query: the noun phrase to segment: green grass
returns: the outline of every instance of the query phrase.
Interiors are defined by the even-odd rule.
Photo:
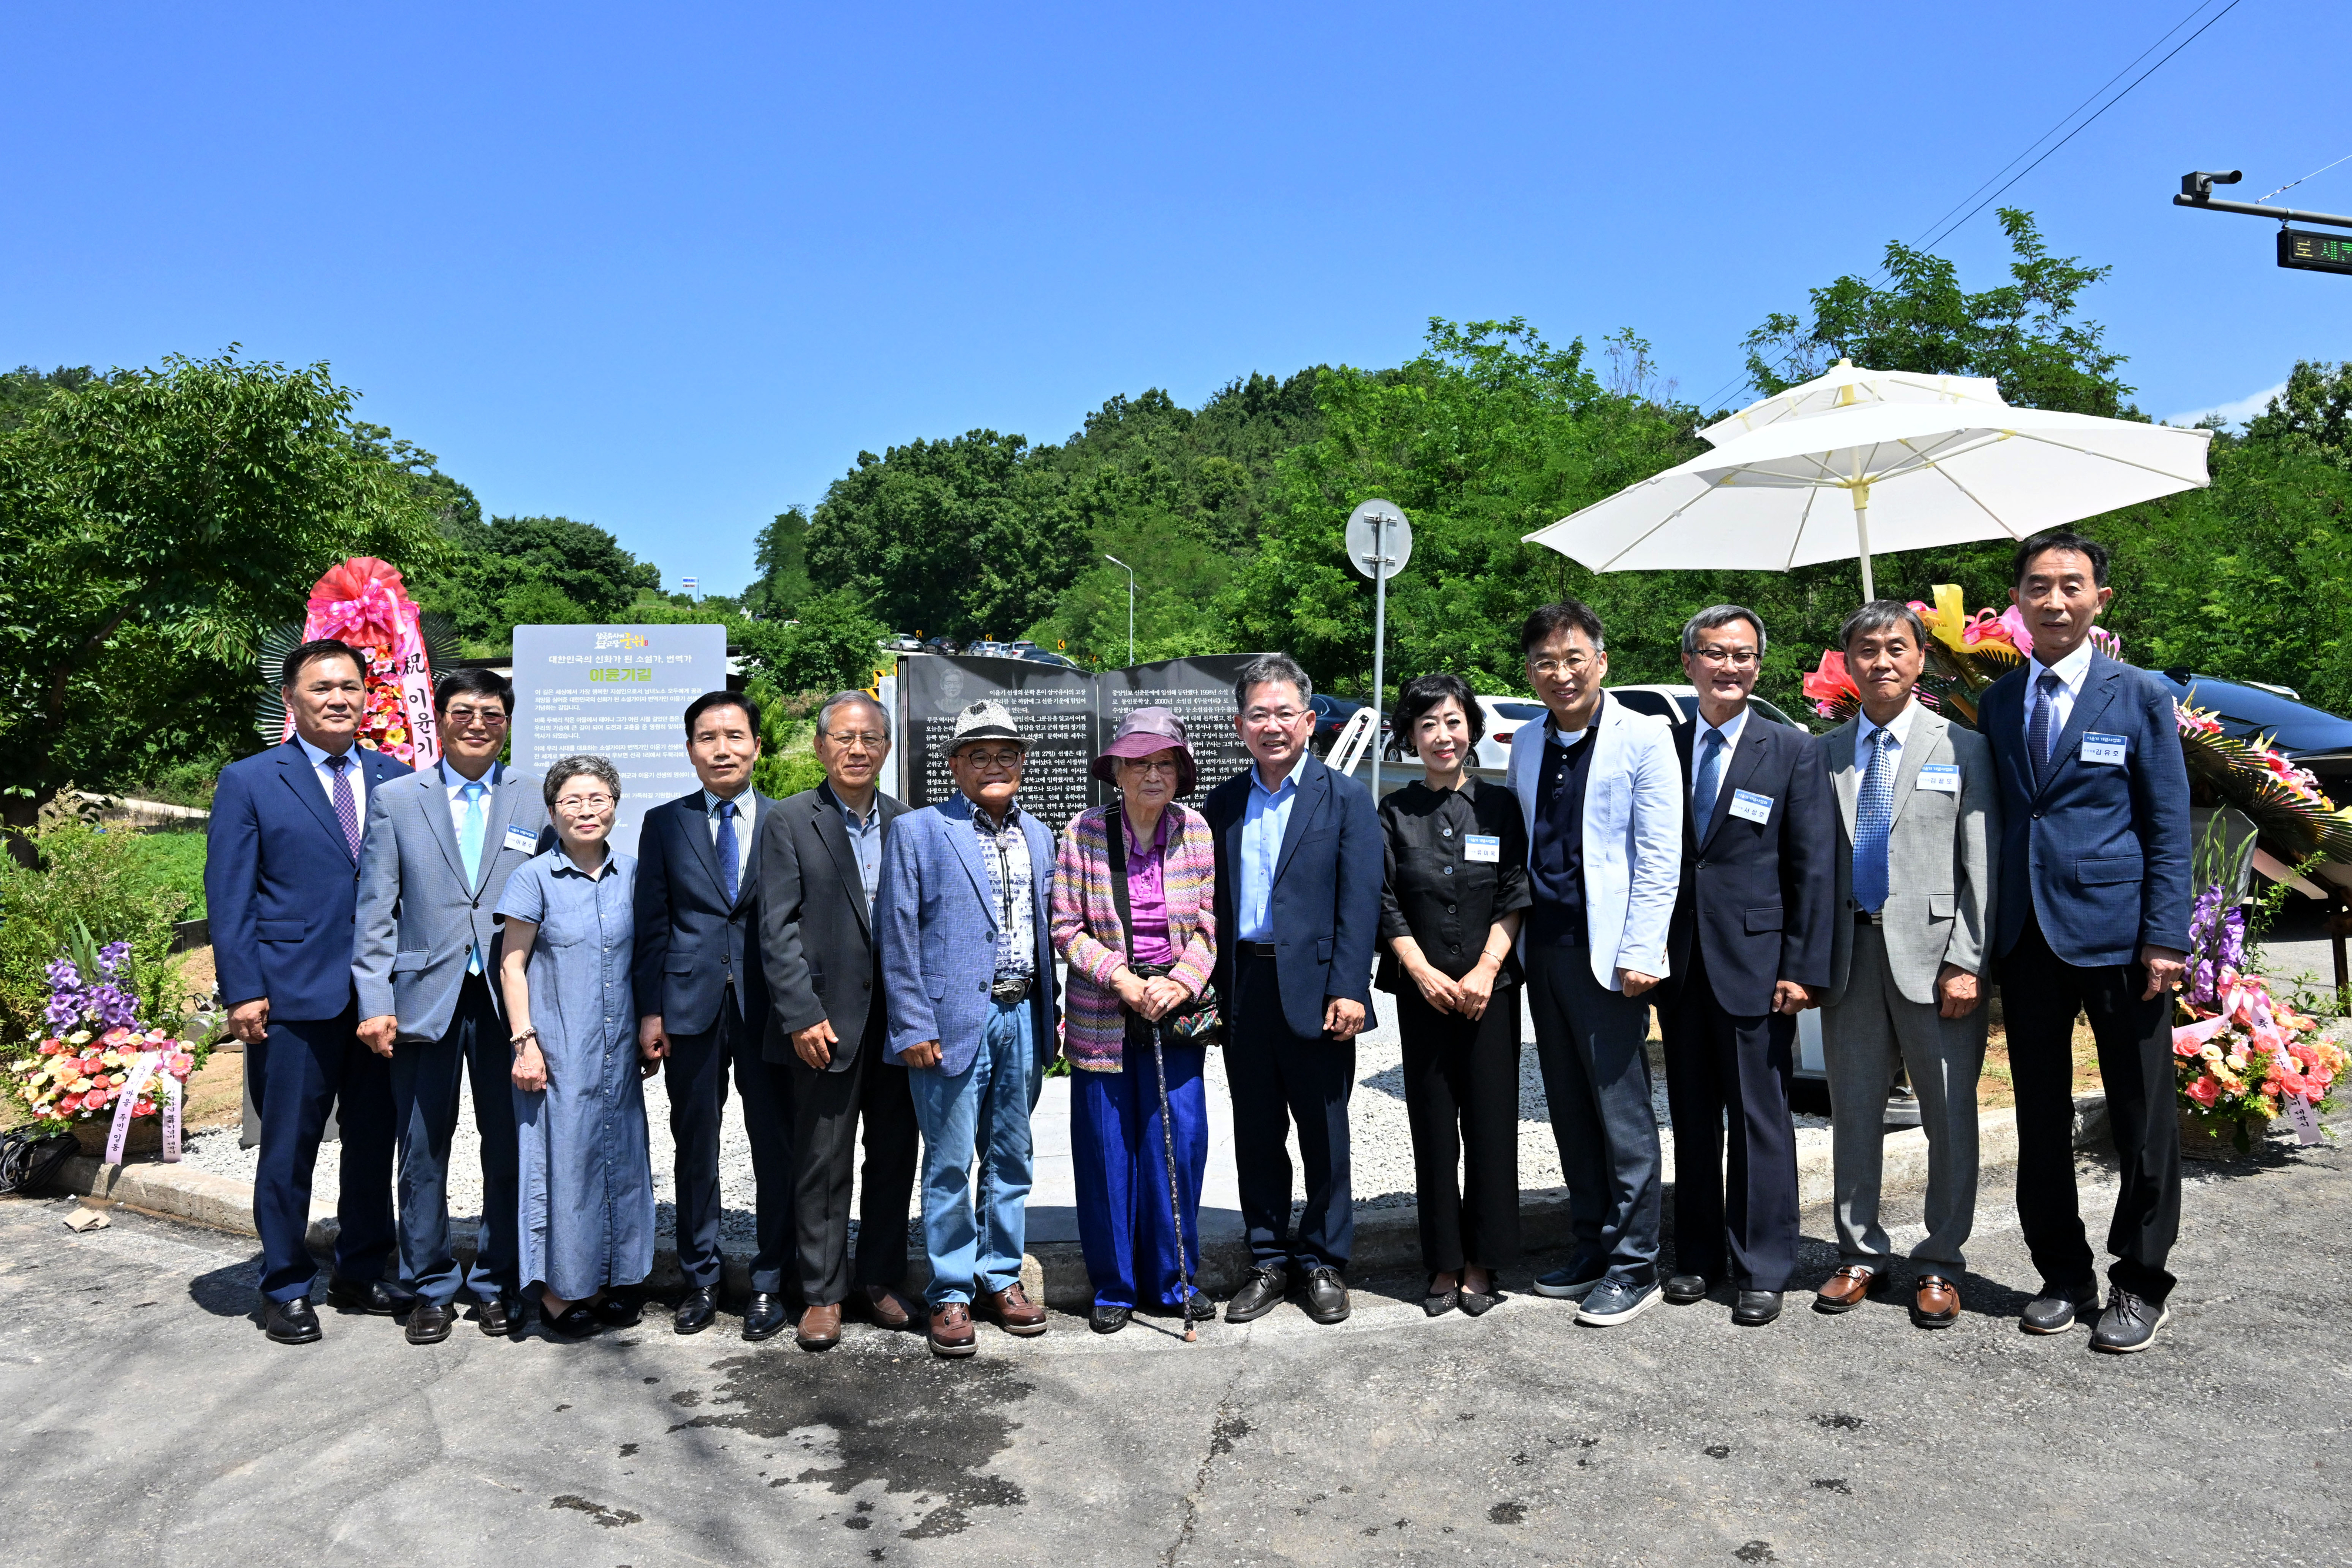
[[[186,904],[176,918],[184,920],[197,918],[205,913],[203,880],[207,839],[204,833],[196,831],[145,832],[133,836],[134,862],[142,882],[184,894]]]

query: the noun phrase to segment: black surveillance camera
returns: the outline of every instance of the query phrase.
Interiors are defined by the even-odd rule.
[[[2210,198],[2214,184],[2235,184],[2242,179],[2242,171],[2232,170],[2226,172],[2198,171],[2184,174],[2181,179],[2181,193],[2194,200],[2202,201]]]

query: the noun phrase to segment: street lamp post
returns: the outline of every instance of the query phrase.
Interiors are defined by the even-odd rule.
[[[1114,556],[1106,554],[1106,559],[1126,570],[1129,578],[1128,627],[1129,654],[1128,665],[1131,668],[1134,664],[1134,626],[1135,575],[1134,569]]]

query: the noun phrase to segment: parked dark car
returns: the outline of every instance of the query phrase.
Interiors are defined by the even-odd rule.
[[[2239,737],[2270,735],[2272,745],[2297,766],[2310,770],[2331,799],[2343,805],[2352,794],[2352,720],[2301,702],[2294,688],[2223,680],[2177,668],[2148,672],[2173,691],[2176,699],[2216,715],[2227,735]]]
[[[1066,668],[1076,669],[1080,667],[1073,661],[1059,653],[1031,646],[1021,653],[1020,656],[1027,660]]]
[[[924,646],[931,652],[942,654],[954,654],[960,652],[960,645],[953,640],[942,634],[929,637],[924,640]]]

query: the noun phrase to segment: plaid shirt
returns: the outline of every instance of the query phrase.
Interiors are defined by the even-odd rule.
[[[1034,978],[1035,973],[1034,872],[1018,804],[1008,806],[1002,826],[992,830],[984,814],[965,797],[961,801],[982,846],[981,859],[986,867],[995,904],[999,929],[995,974],[997,979]]]

